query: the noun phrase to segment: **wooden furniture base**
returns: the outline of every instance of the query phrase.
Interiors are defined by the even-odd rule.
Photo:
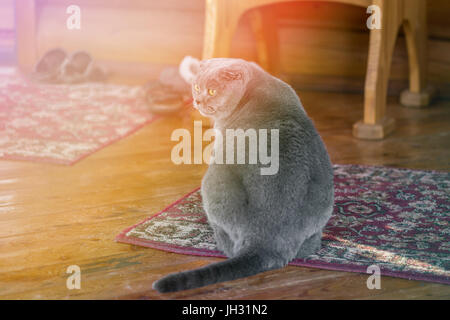
[[[415,93],[407,89],[401,93],[400,100],[401,104],[407,107],[420,108],[424,107],[429,106],[436,95],[436,89],[432,86],[428,86],[423,92]]]
[[[357,122],[353,126],[353,136],[360,139],[369,140],[380,140],[384,138],[394,131],[395,127],[395,120],[392,118],[385,118],[380,123],[374,124],[367,124],[362,121]]]
[[[381,29],[374,29],[370,31],[370,40],[365,88],[364,117],[361,121],[355,125],[353,130],[355,137],[367,139],[381,139],[387,136],[394,128],[394,122],[386,117],[386,103],[388,83],[393,52],[400,26],[404,28],[406,37],[409,59],[410,86],[409,90],[412,94],[405,94],[402,100],[408,105],[427,105],[430,101],[426,93],[427,37],[426,0],[328,0],[330,1],[366,7],[374,4],[381,9]],[[206,0],[206,17],[203,56],[203,60],[215,57],[228,57],[230,53],[231,42],[240,17],[248,10],[253,9],[249,14],[251,25],[255,34],[259,62],[263,68],[275,75],[279,75],[279,43],[275,20],[267,6],[272,3],[287,2],[286,0]],[[287,0],[291,1],[304,1],[302,0]]]

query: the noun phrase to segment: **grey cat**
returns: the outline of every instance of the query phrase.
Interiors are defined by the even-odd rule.
[[[211,59],[202,62],[192,85],[194,105],[203,115],[210,117],[215,121],[215,128],[225,136],[225,129],[279,129],[279,172],[273,175],[260,175],[261,164],[211,164],[203,178],[201,192],[208,221],[213,229],[218,248],[227,255],[229,259],[198,269],[169,275],[155,282],[152,287],[162,293],[190,289],[249,276],[270,270],[285,267],[292,259],[307,257],[320,249],[323,228],[331,217],[334,201],[333,169],[327,151],[312,122],[308,117],[296,93],[289,85],[267,73],[256,64],[237,59]]]

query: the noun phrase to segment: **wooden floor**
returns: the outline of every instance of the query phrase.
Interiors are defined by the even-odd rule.
[[[382,277],[380,290],[367,290],[366,283],[368,275],[297,267],[290,267],[243,279],[184,292],[162,295],[151,289],[152,282],[166,274],[206,265],[219,259],[181,255],[114,242],[114,237],[125,228],[157,212],[198,186],[206,167],[193,165],[177,166],[170,161],[170,150],[175,143],[170,141],[171,131],[184,125],[180,119],[160,119],[126,138],[90,156],[73,166],[67,166],[0,160],[0,299],[121,299],[125,298],[140,299],[346,299],[450,299],[450,286],[386,277]],[[389,113],[397,119],[397,132],[384,141],[372,142],[355,140],[351,135],[351,125],[362,117],[362,95],[300,93],[306,109],[314,120],[325,141],[334,163],[378,165],[424,169],[450,170],[450,102],[439,102],[434,107],[423,110],[407,109],[397,105],[394,98],[390,100]],[[81,290],[66,289],[66,268],[71,265],[79,265],[82,273]]]

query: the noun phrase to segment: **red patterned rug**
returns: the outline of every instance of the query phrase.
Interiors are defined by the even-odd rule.
[[[294,260],[291,265],[353,272],[366,273],[369,266],[376,265],[381,269],[381,275],[450,284],[450,177],[449,173],[351,165],[335,165],[335,205],[334,214],[324,231],[322,247],[318,253],[307,258]],[[219,257],[225,257],[216,247],[213,235],[202,207],[200,191],[197,189],[157,214],[132,227],[128,228],[116,237],[117,241],[184,254]]]
[[[17,74],[5,71],[0,69],[0,158],[7,159],[49,162],[69,165],[130,134],[152,121],[155,117],[150,114],[142,99],[139,98],[141,88],[119,85],[94,83],[71,85],[39,85],[31,82]]]

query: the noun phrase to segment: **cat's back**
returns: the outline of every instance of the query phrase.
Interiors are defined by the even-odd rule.
[[[279,133],[279,143],[280,167],[283,163],[289,166],[301,162],[308,166],[320,176],[326,180],[332,179],[332,167],[330,159],[324,143],[317,130],[312,120],[307,114],[296,92],[290,85],[279,79],[269,74],[260,68],[256,66],[254,70],[256,77],[263,81],[258,81],[258,85],[253,88],[253,99],[249,108],[247,123],[248,127],[254,127],[272,129],[278,129]]]
[[[290,85],[266,72],[256,65],[254,65],[254,77],[257,80],[250,84],[252,93],[245,111],[243,115],[237,119],[235,126],[240,127],[263,129],[280,129],[280,138],[290,139],[295,138],[294,140],[302,139],[304,144],[307,140],[320,138],[312,121],[308,116],[296,92]]]

